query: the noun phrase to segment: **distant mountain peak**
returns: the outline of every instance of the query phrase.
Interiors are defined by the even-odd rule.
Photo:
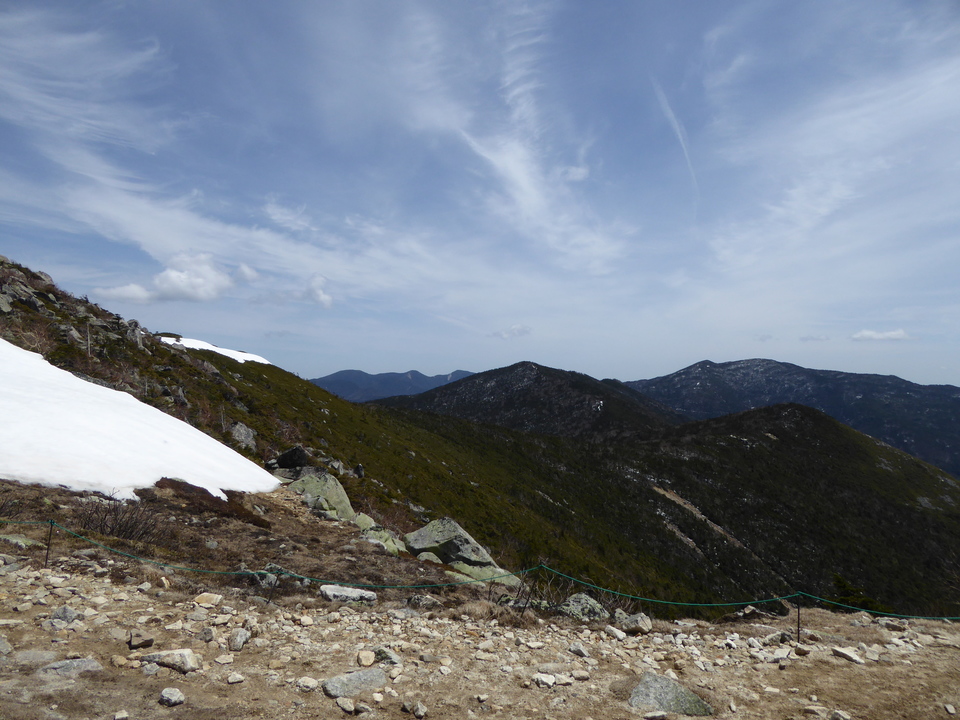
[[[781,403],[798,403],[821,410],[839,421],[946,470],[960,476],[960,388],[947,385],[919,385],[891,375],[862,374],[810,369],[789,363],[765,359],[748,359],[721,363],[701,361],[670,375],[626,383],[631,387],[694,419],[706,419]]]
[[[404,373],[389,373],[371,374],[357,370],[344,370],[319,378],[310,379],[310,382],[350,402],[366,402],[392,396],[418,394],[434,388],[472,375],[470,371],[459,370],[443,375],[427,376],[417,370],[411,370]]]

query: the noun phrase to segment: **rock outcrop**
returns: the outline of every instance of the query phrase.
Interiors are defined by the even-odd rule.
[[[431,522],[422,528],[404,536],[404,541],[409,551],[418,557],[428,553],[454,568],[458,573],[477,580],[493,580],[509,586],[517,586],[520,582],[517,578],[498,566],[488,552],[452,518],[446,517]]]

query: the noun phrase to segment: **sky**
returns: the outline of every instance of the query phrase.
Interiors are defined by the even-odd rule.
[[[348,369],[377,372],[484,370],[525,361],[627,381],[665,375],[696,362],[770,358],[814,368],[897,375],[917,383],[960,384],[960,6],[955,0],[852,0],[845,2],[662,0],[452,2],[107,0],[8,1],[0,5],[0,254],[52,275],[59,286],[142,324],[262,356],[306,378]]]
[[[76,491],[94,490],[119,499],[135,498],[133,490],[152,486],[165,476],[187,481],[225,500],[224,489],[246,492],[267,492],[276,488],[278,480],[264,469],[189,424],[136,400],[133,396],[88,382],[47,363],[41,356],[0,340],[0,371],[8,387],[0,395],[0,434],[4,439],[4,452],[0,454],[0,478],[52,486],[62,485]]]

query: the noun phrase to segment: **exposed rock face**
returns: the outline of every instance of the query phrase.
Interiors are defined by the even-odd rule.
[[[641,678],[640,682],[633,690],[628,701],[629,706],[638,709],[650,709],[690,716],[705,716],[714,714],[713,708],[701,698],[675,681],[667,677],[650,672],[645,672]]]
[[[231,435],[238,445],[252,450],[256,450],[256,432],[251,428],[240,422],[235,422],[230,429]]]

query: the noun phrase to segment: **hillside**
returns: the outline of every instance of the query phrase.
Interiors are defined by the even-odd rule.
[[[918,457],[960,477],[960,388],[948,385],[932,386],[918,385],[896,377],[809,369],[788,363],[757,359],[725,363],[701,362],[667,376],[631,382],[627,385],[693,419],[706,419],[780,403],[799,403],[822,410],[843,423]]]
[[[131,395],[184,420],[261,464],[297,443],[311,449],[316,460],[337,474],[355,507],[389,529],[407,533],[433,518],[453,516],[506,567],[515,571],[545,563],[575,577],[630,594],[663,601],[703,603],[757,599],[801,590],[823,597],[874,601],[912,614],[955,614],[957,603],[958,491],[952,477],[845,427],[815,410],[786,406],[688,425],[623,385],[526,363],[452,383],[431,393],[454,393],[461,407],[476,406],[480,423],[421,410],[351,404],[277,367],[168,343],[134,323],[57,289],[50,278],[5,261],[0,267],[0,331],[4,339],[44,355],[51,363]],[[674,605],[645,605],[665,618],[687,612]],[[542,591],[558,582],[538,578]],[[501,417],[519,429],[496,426]]]
[[[426,411],[529,433],[537,433],[585,440],[604,441],[645,436],[682,421],[681,415],[616,381],[598,381],[584,374],[548,368],[531,362],[522,362],[511,366],[481,373],[419,395],[389,398],[378,401],[379,405]]]
[[[446,375],[427,376],[417,371],[411,371],[404,373],[387,373],[371,374],[357,370],[344,370],[319,378],[314,378],[309,381],[343,399],[353,402],[365,402],[393,396],[418,394],[472,375],[469,371],[458,370]]]

